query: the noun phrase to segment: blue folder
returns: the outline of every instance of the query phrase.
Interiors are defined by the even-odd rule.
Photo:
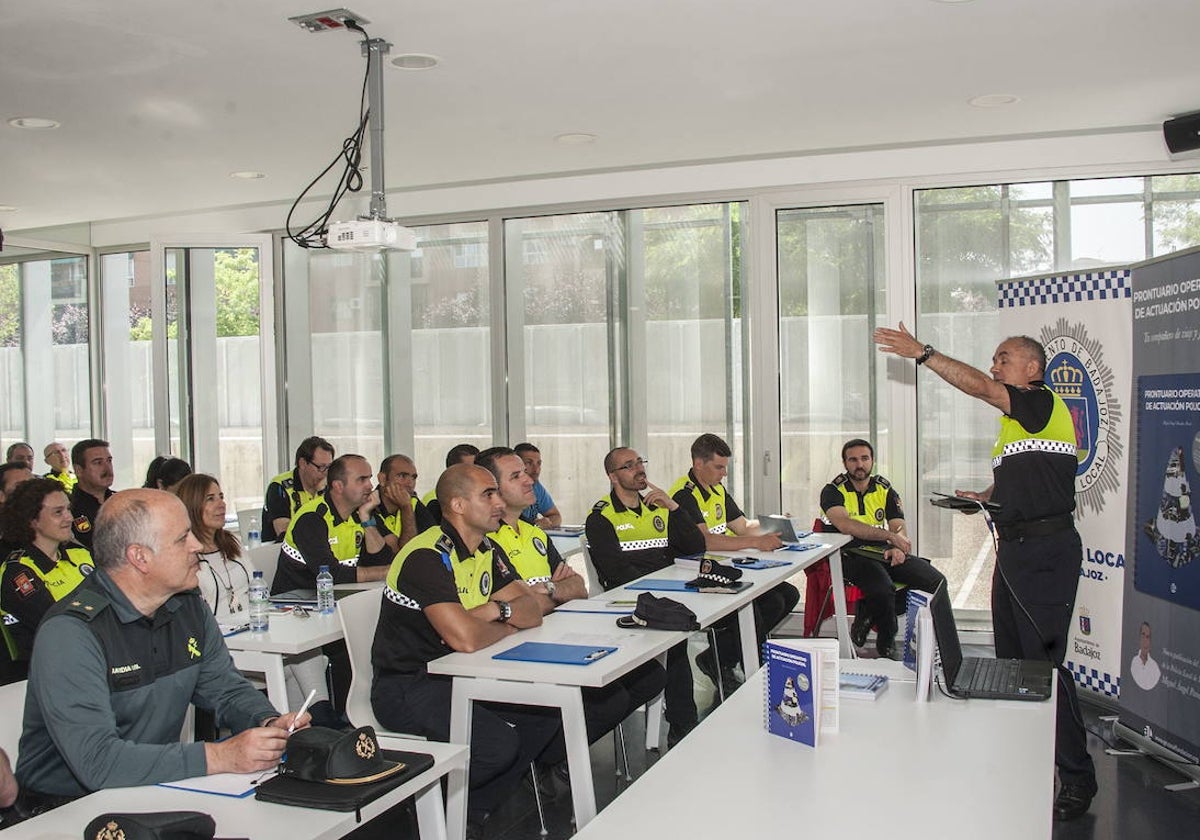
[[[627,585],[623,588],[630,590],[678,591],[680,592],[690,591],[686,585],[687,581],[670,579],[658,579],[648,578]]]
[[[510,649],[494,655],[493,659],[569,665],[589,665],[617,650],[617,647],[595,646],[538,642],[525,642]]]

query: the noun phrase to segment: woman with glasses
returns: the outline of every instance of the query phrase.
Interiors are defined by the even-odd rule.
[[[222,625],[239,625],[248,623],[249,587],[255,568],[249,557],[243,555],[239,539],[224,528],[227,506],[219,482],[210,475],[195,473],[184,478],[173,490],[187,509],[193,533],[200,544],[199,594]],[[299,708],[310,689],[316,689],[316,700],[310,708],[314,725],[341,726],[330,702],[325,675],[329,660],[317,650],[311,654],[287,658],[284,670],[290,708]]]

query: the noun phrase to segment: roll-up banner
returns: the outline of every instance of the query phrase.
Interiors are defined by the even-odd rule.
[[[1120,268],[1009,280],[999,284],[998,301],[1002,336],[1027,335],[1044,344],[1048,361],[1046,381],[1065,402],[1074,420],[1079,460],[1076,476],[1076,522],[1085,549],[1065,663],[1081,688],[1115,699],[1120,691],[1122,664],[1122,606],[1126,559],[1126,454],[1129,438],[1131,269]]]

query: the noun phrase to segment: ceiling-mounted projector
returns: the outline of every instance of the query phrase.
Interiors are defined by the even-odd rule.
[[[354,221],[338,222],[329,225],[326,241],[327,248],[338,250],[361,251],[396,250],[411,251],[417,249],[417,237],[414,231],[393,221],[376,219],[359,219]]]

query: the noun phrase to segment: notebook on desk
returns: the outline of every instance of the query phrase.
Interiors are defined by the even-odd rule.
[[[1050,698],[1055,669],[1049,661],[970,657],[964,658],[944,585],[934,594],[930,610],[948,693],[958,697],[1034,701],[1044,700]]]

